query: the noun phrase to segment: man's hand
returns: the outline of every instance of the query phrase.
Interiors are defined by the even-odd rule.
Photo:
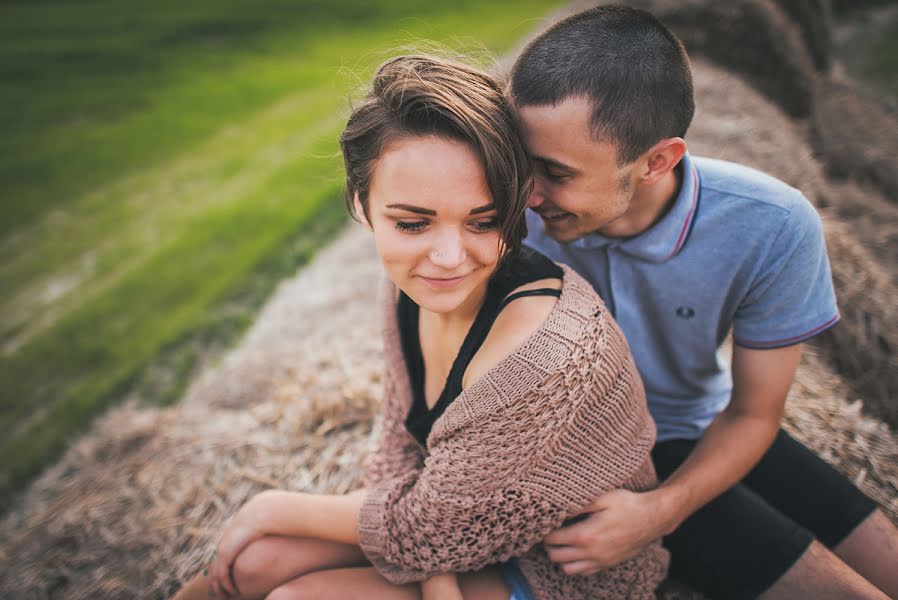
[[[619,489],[602,494],[579,514],[592,513],[584,520],[551,533],[544,539],[550,560],[561,564],[564,573],[571,575],[590,575],[635,556],[649,544],[667,534],[672,527],[668,522],[661,498],[656,492],[637,493]]]

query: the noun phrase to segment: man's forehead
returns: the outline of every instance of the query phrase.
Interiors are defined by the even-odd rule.
[[[537,153],[532,153],[531,158],[535,161],[542,163],[546,166],[553,169],[574,172],[579,170],[574,165],[564,162],[563,159],[558,158],[554,158],[550,156],[544,156]]]
[[[617,162],[617,148],[612,142],[599,141],[594,138],[590,121],[592,110],[586,101],[572,99],[555,105],[526,106],[519,109],[525,132],[526,144],[531,157],[549,166],[568,169],[582,169],[588,163],[601,162]]]
[[[579,97],[569,97],[552,104],[530,105],[517,106],[525,125],[536,125],[540,123],[568,124],[575,127],[588,126],[592,112],[591,102],[587,99]]]

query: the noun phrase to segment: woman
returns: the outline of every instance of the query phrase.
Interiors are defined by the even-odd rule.
[[[541,539],[602,492],[620,487],[641,491],[657,484],[649,455],[655,436],[638,376],[624,339],[591,287],[574,272],[520,246],[524,231],[523,214],[533,182],[513,114],[496,80],[468,67],[429,57],[409,56],[390,60],[378,70],[367,98],[353,111],[341,140],[347,175],[347,201],[351,211],[371,230],[388,279],[381,298],[384,327],[385,388],[379,445],[366,462],[365,489],[345,496],[323,496],[272,490],[261,493],[240,509],[223,530],[212,566],[179,593],[178,598],[225,596],[281,598],[474,598],[481,599],[651,597],[666,568],[666,554],[657,544],[630,560],[590,577],[567,576],[547,558]]]

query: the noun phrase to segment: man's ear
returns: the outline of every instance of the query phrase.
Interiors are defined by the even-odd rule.
[[[644,169],[639,183],[651,185],[659,181],[679,164],[687,149],[685,141],[679,137],[673,137],[659,141],[643,155]]]
[[[353,195],[353,205],[354,211],[357,217],[362,224],[366,226],[369,230],[373,230],[373,229],[363,208],[357,191]]]

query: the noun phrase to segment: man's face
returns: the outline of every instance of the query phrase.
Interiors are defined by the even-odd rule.
[[[590,134],[591,105],[586,99],[570,98],[554,106],[526,106],[519,109],[524,124],[526,144],[534,163],[536,184],[529,205],[542,218],[547,234],[558,241],[569,242],[593,232],[597,232],[609,237],[621,237],[632,235],[626,219],[636,185],[634,163],[618,166],[616,147],[611,143],[594,141]]]

